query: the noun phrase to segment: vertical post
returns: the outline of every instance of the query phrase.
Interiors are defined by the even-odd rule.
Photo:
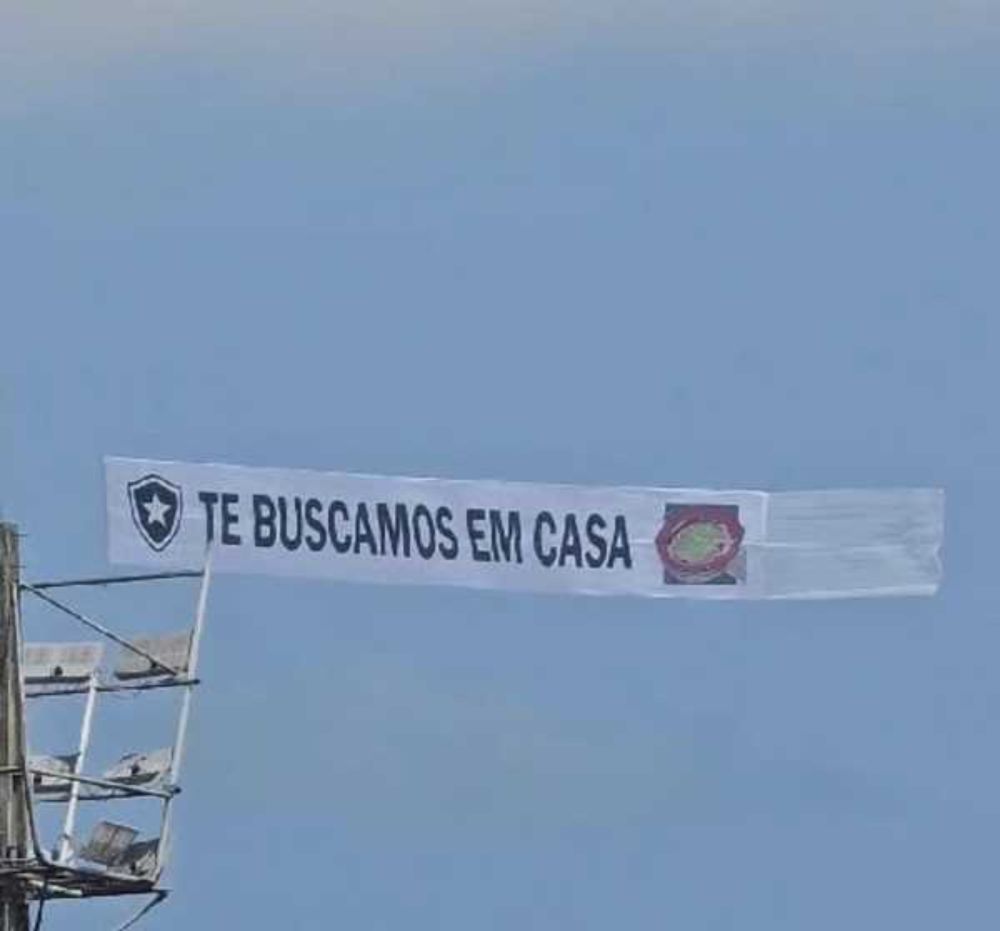
[[[208,594],[211,581],[212,559],[212,552],[210,548],[206,553],[206,559],[200,584],[186,675],[191,680],[196,680],[201,640],[204,627]],[[182,761],[185,748],[192,701],[195,685],[187,684],[184,689],[173,750],[169,778],[169,785],[176,787],[179,781]],[[169,852],[171,825],[171,805],[173,798],[164,799],[160,843],[159,870],[164,868]]]
[[[82,774],[89,746],[98,684],[96,674],[92,674],[89,683],[81,729],[78,751],[73,769],[73,775],[78,776]],[[73,780],[56,858],[61,863],[65,862],[71,857],[76,815],[79,801],[81,783]]]
[[[0,523],[0,866],[9,868],[28,859],[29,853],[22,688],[20,679],[19,596],[19,551],[17,530],[13,524]],[[0,931],[29,931],[28,897],[25,885],[13,877],[0,876]]]
[[[201,639],[203,632],[209,587],[211,580],[211,553],[206,554],[206,560],[200,585],[186,674],[189,679],[196,679]],[[181,766],[185,746],[194,686],[186,685],[184,691],[172,758],[170,777],[170,783],[176,785],[179,780]]]

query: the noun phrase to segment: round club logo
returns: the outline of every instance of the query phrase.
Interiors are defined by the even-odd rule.
[[[180,527],[183,504],[181,488],[158,475],[150,473],[135,481],[128,483],[127,490],[130,508],[134,524],[145,542],[155,551],[161,552],[172,542]]]
[[[745,531],[739,520],[739,507],[735,505],[710,505],[668,504],[665,508],[663,524],[655,539],[655,544],[664,568],[664,584],[736,584],[745,578],[745,561],[741,546]]]

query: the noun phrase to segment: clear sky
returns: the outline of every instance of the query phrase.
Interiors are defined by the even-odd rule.
[[[765,604],[589,599],[224,577],[214,591],[171,881],[177,892],[148,928],[554,929],[679,928],[686,931],[986,927],[996,920],[995,841],[1000,832],[996,599],[996,394],[1000,16],[994,3],[715,3],[475,2],[238,4],[12,3],[0,28],[0,205],[3,266],[0,507],[22,526],[28,577],[104,571],[102,454],[468,478],[762,488],[943,485],[949,501],[945,588],[932,600]],[[111,908],[53,906],[51,928],[106,928]],[[101,602],[126,631],[159,607],[134,593]]]

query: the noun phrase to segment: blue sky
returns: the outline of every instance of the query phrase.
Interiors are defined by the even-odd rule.
[[[15,5],[2,36],[0,184],[5,287],[0,508],[23,527],[27,576],[89,573],[105,569],[100,459],[106,454],[407,474],[615,484],[780,488],[941,484],[949,496],[946,583],[937,599],[817,604],[700,604],[569,598],[225,577],[215,587],[171,882],[177,892],[148,927],[512,928],[816,929],[985,925],[996,912],[990,868],[999,823],[995,619],[996,298],[997,14],[985,4],[895,6],[883,3],[817,9],[798,4],[630,5],[614,14],[594,4],[456,5],[445,1],[400,8],[290,4],[280,14],[219,2],[144,10],[120,3]],[[161,606],[124,593],[94,601],[127,631],[184,604],[176,592]],[[51,908],[52,928],[105,927],[111,910],[99,905]]]

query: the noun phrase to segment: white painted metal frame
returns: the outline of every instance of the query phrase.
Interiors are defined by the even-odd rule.
[[[28,789],[29,817],[37,873],[29,870],[24,877],[41,901],[54,896],[66,898],[143,893],[152,897],[122,928],[128,927],[168,895],[158,884],[166,864],[171,830],[171,804],[179,789],[178,785],[188,734],[195,687],[199,684],[197,669],[211,579],[211,552],[207,552],[203,572],[166,573],[38,584],[21,583],[22,588],[103,636],[150,661],[164,679],[122,684],[104,681],[96,669],[87,682],[62,686],[36,686],[27,691],[22,671],[19,683],[22,695],[27,698],[61,695],[86,695],[77,756],[72,773],[52,773],[23,761],[23,770]],[[173,669],[131,641],[53,597],[42,589],[83,585],[102,585],[201,576],[186,670]],[[144,691],[162,688],[183,688],[168,774],[158,787],[142,787],[84,775],[87,754],[91,743],[98,695],[104,692]],[[74,833],[79,802],[87,800],[110,800],[125,797],[147,797],[161,800],[160,832],[155,871],[139,878],[112,870],[98,870],[78,862]],[[50,856],[39,838],[34,815],[34,799],[30,774],[55,775],[71,783],[67,806],[56,851]],[[84,787],[107,791],[107,795],[83,792]]]
[[[178,786],[186,743],[195,686],[193,682],[183,686],[182,701],[173,748],[168,785],[172,787]],[[206,561],[200,585],[195,621],[188,660],[187,677],[196,681],[201,639],[204,627],[209,589],[211,579],[211,550],[206,554]],[[161,825],[157,877],[165,867],[168,855],[171,826],[171,811],[173,798],[169,797],[164,801]]]
[[[90,677],[81,729],[78,751],[72,775],[77,778],[81,776],[89,747],[94,713],[97,695],[97,676],[96,671]],[[76,778],[72,782],[62,830],[56,855],[57,862],[66,863],[72,855],[72,840],[80,794],[81,782]]]

